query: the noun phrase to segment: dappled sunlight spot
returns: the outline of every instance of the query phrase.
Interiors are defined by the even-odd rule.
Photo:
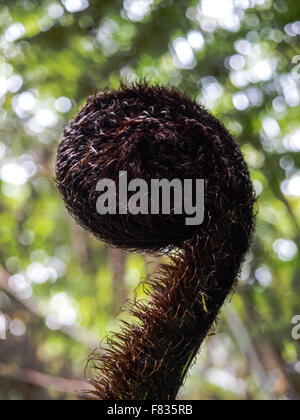
[[[216,367],[225,365],[229,358],[229,356],[234,347],[231,339],[228,335],[223,333],[220,333],[210,339],[208,343],[208,353],[209,357],[212,362]]]
[[[20,299],[24,300],[29,299],[32,295],[33,292],[31,287],[27,279],[21,274],[14,274],[9,278],[9,282],[8,282],[10,289],[14,291]]]
[[[234,3],[235,7],[238,7],[245,10],[251,7],[251,0],[234,0]]]
[[[261,6],[265,5],[267,9],[268,8],[271,6],[270,0],[250,0],[250,7]],[[237,1],[239,0],[234,0]]]
[[[253,180],[253,182],[254,190],[257,196],[261,195],[263,191],[263,184],[258,180],[257,179]]]
[[[294,32],[296,35],[300,35],[300,20],[299,20],[295,22],[293,22],[291,27]]]
[[[79,43],[83,51],[87,51],[90,52],[94,51],[95,48],[93,40],[87,38],[83,38],[79,40]]]
[[[12,256],[6,260],[5,265],[7,269],[10,273],[15,273],[19,270],[20,266],[20,260],[19,258],[15,256]]]
[[[273,244],[273,248],[277,255],[280,260],[285,261],[289,261],[293,259],[296,255],[298,251],[298,248],[295,242],[291,240],[281,239],[277,239]]]
[[[25,335],[26,331],[26,327],[23,321],[19,319],[15,319],[11,321],[9,327],[11,334],[18,337]]]
[[[58,19],[62,17],[64,13],[64,9],[63,8],[60,4],[56,3],[51,3],[48,8],[48,12],[49,16],[53,19]]]
[[[213,108],[214,104],[217,99],[221,98],[224,92],[223,86],[219,84],[215,78],[211,78],[207,77],[209,78],[205,78],[202,80],[203,88],[202,95],[200,99],[201,103],[208,108]]]
[[[242,39],[240,40],[235,41],[234,45],[237,52],[244,55],[250,55],[252,50],[252,46],[250,42],[247,40]]]
[[[246,89],[246,93],[250,102],[251,105],[254,106],[258,106],[262,105],[263,101],[263,93],[261,89],[253,87]]]
[[[27,126],[28,130],[28,134],[32,133],[34,134],[38,134],[42,133],[45,129],[45,127],[40,126],[33,117],[28,122]]]
[[[241,273],[239,278],[242,283],[247,283],[250,277],[251,273],[251,266],[246,260],[242,266]]]
[[[295,22],[285,25],[284,30],[286,34],[292,37],[297,37],[295,36],[300,35],[300,21],[295,21]]]
[[[234,0],[202,0],[199,4],[198,10],[199,9],[203,17],[207,19],[204,23],[204,27],[201,25],[204,30],[206,29],[210,32],[214,31],[218,25],[219,26],[230,31],[235,31],[239,30],[240,26],[240,18],[239,16],[243,17],[243,14],[237,13],[237,9],[235,6]],[[210,24],[212,26],[209,28]],[[212,22],[215,21],[215,23]]]
[[[18,297],[23,300],[26,300],[31,298],[33,294],[33,291],[31,286],[30,285],[24,289],[21,290],[17,292]]]
[[[17,23],[15,23],[9,26],[4,33],[4,37],[7,42],[11,43],[17,40],[26,34],[26,30],[23,24],[19,22]]]
[[[23,83],[23,78],[19,75],[16,74],[16,75],[11,76],[8,80],[8,90],[13,93],[15,93],[19,91],[22,87]]]
[[[47,128],[55,126],[57,123],[57,117],[54,112],[49,109],[40,109],[42,110],[38,110],[35,115],[34,120],[37,125],[44,128]]]
[[[242,70],[245,66],[246,62],[245,58],[241,55],[240,54],[236,54],[232,56],[231,56],[228,61],[230,68],[236,71],[238,71]]]
[[[255,277],[260,285],[265,288],[271,285],[272,281],[272,275],[270,269],[266,266],[261,266],[255,270]]]
[[[88,8],[89,7],[89,3],[88,0],[62,0],[62,2],[68,12],[73,13],[79,12],[84,10]]]
[[[234,10],[234,5],[233,0],[202,0],[201,4],[201,8],[203,13],[205,16],[217,19],[222,19],[229,17],[233,14]]]
[[[233,103],[234,106],[237,110],[242,111],[246,110],[249,106],[250,105],[248,97],[244,92],[238,92],[234,94],[232,99]]]
[[[192,30],[194,31],[190,31],[187,35],[187,40],[190,45],[195,51],[199,51],[203,49],[205,45],[205,40],[201,32],[200,31]]]
[[[5,7],[1,7],[0,12],[0,25],[7,24],[11,23],[12,22],[12,18],[9,12],[9,10],[7,6]]]
[[[286,150],[293,152],[299,152],[300,150],[300,130],[297,130],[297,131],[289,135],[283,139],[283,143]]]
[[[128,269],[126,272],[125,277],[125,281],[128,286],[133,287],[137,285],[140,281],[141,277],[139,270],[135,269]]]
[[[45,251],[40,249],[37,249],[31,253],[31,258],[32,264],[28,267],[27,274],[29,277],[30,281],[40,284],[46,282],[44,281],[49,281],[53,283],[60,277],[63,277],[66,273],[67,268],[65,262],[58,258],[54,256],[48,257]]]
[[[267,117],[263,119],[262,123],[263,129],[266,135],[271,138],[277,137],[280,133],[281,132],[280,127],[278,123],[274,118],[270,117]]]
[[[59,97],[55,102],[55,108],[58,112],[63,113],[68,113],[72,108],[72,103],[70,99],[66,97]]]
[[[1,74],[7,78],[9,78],[13,73],[13,66],[9,63],[4,61],[3,63],[0,55],[0,74]]]
[[[243,70],[241,71],[231,71],[230,74],[230,79],[233,85],[237,87],[244,87],[248,85],[249,84],[248,73],[247,71]]]
[[[256,62],[249,70],[249,77],[251,82],[256,83],[262,81],[267,81],[271,79],[276,68],[275,63],[270,60],[265,59],[267,60],[261,60]]]
[[[75,303],[66,293],[62,292],[53,296],[50,301],[48,311],[49,313],[46,319],[46,325],[51,329],[55,330],[59,329],[63,326],[71,326],[75,324],[78,319],[78,311],[74,308]]]
[[[229,17],[224,19],[220,22],[220,26],[223,28],[233,32],[237,32],[240,28],[240,20],[238,16],[234,14],[233,15]]]
[[[249,252],[247,255],[242,267],[240,275],[240,281],[245,284],[251,284],[253,283],[253,279],[251,275],[252,267],[251,269],[254,256],[252,252]]]
[[[117,52],[120,46],[118,42],[114,39],[114,34],[121,30],[117,22],[111,19],[105,19],[101,25],[99,27],[97,31],[96,37],[97,41],[102,45],[103,51],[106,56],[108,56],[112,55]]]
[[[282,192],[287,196],[296,197],[300,197],[300,174],[296,174],[289,179],[282,182],[281,187]]]
[[[26,127],[28,129],[28,133],[40,134],[44,132],[45,129],[55,127],[58,121],[58,118],[57,113],[48,108],[41,108],[43,109],[38,109],[31,119],[27,122]],[[45,143],[53,141],[47,137],[47,138],[46,142]],[[26,116],[26,113],[24,117],[28,117],[28,113]]]
[[[210,100],[214,100],[221,97],[224,92],[223,88],[220,84],[216,82],[217,83],[212,83],[205,87],[204,90],[205,94],[204,92],[205,97]]]
[[[43,284],[47,281],[49,277],[49,273],[46,267],[40,263],[36,262],[34,262],[29,265],[27,269],[27,275],[29,280],[34,283],[39,284]]]
[[[28,180],[30,178],[36,174],[37,168],[34,162],[32,157],[29,155],[21,155],[17,161],[8,161],[1,167],[0,172],[0,177],[3,182],[16,186],[21,186],[25,184]],[[4,154],[6,150],[5,147]]]
[[[121,68],[120,73],[121,78],[122,78],[129,81],[130,82],[137,81],[138,79],[138,77],[134,70],[131,66],[125,66]]]
[[[4,339],[6,338],[7,324],[6,319],[4,315],[0,313],[0,339]]]
[[[43,262],[48,256],[47,252],[43,249],[34,249],[30,254],[30,258],[31,262]]]
[[[23,155],[18,160],[22,167],[23,168],[25,169],[29,177],[33,177],[37,172],[37,167],[32,157],[27,155]]]
[[[206,32],[210,33],[214,32],[217,28],[218,25],[216,20],[212,19],[213,18],[208,18],[202,15],[200,15],[197,19],[200,25],[202,30]]]
[[[275,60],[268,59],[262,60],[259,59],[263,54],[260,47],[257,45],[253,45],[246,41],[241,40],[236,43],[236,48],[240,54],[236,54],[230,57],[225,60],[225,65],[230,71],[230,79],[233,84],[238,87],[246,86],[250,83],[266,82],[272,78],[277,66]],[[246,68],[246,61],[244,56],[248,56],[251,53],[251,58],[247,59],[251,62],[253,62],[253,57],[256,57],[254,64],[250,65]]]
[[[26,246],[27,246],[33,243],[35,236],[35,235],[33,231],[28,229],[29,230],[26,230],[20,234],[18,239],[20,244]]]
[[[268,36],[269,39],[279,44],[283,41],[284,37],[284,33],[281,30],[277,29],[271,29]]]
[[[224,369],[212,368],[208,368],[210,369],[205,370],[204,375],[207,381],[212,384],[232,392],[236,394],[243,395],[247,391],[247,386],[246,382],[242,379],[237,378],[232,372],[227,371]]]
[[[48,280],[52,282],[53,283],[59,278],[64,276],[65,275],[67,270],[66,265],[64,262],[59,259],[55,257],[48,257],[44,260],[43,265],[47,268],[48,274]]]
[[[46,32],[51,29],[55,22],[48,16],[43,16],[39,21],[38,25],[41,32]]]
[[[286,171],[286,172],[293,171],[295,166],[295,163],[293,158],[289,156],[285,156],[280,159],[280,167]]]
[[[246,25],[250,28],[255,28],[259,25],[260,21],[258,17],[254,14],[247,14],[245,17],[245,21]]]
[[[20,274],[13,274],[9,279],[8,283],[10,288],[15,291],[20,291],[24,289],[28,286],[28,284],[24,276]]]
[[[23,113],[26,112],[32,111],[35,107],[37,102],[35,97],[34,94],[28,91],[26,91],[14,97],[12,103],[13,108],[17,115],[22,117]]]
[[[0,98],[4,96],[7,93],[8,89],[8,82],[5,76],[1,75],[0,76]]]
[[[3,165],[0,170],[0,177],[2,181],[16,186],[20,186],[25,184],[28,180],[29,179],[29,175],[24,167],[18,164],[12,162],[10,163],[8,162]]]
[[[279,80],[286,103],[291,107],[295,107],[299,105],[300,101],[300,95],[299,93],[297,84],[293,76],[289,75],[282,75],[284,76],[280,76]]]
[[[27,184],[19,185],[15,185],[8,183],[4,183],[1,187],[1,191],[5,196],[14,200],[25,200],[29,199],[30,195],[30,190],[27,186]]]
[[[58,278],[58,274],[56,270],[52,267],[47,267],[48,275],[48,280],[53,283],[56,282],[57,278]]]
[[[153,4],[153,0],[124,0],[123,6],[129,19],[136,22],[143,20],[151,10],[151,5]]]
[[[58,316],[54,314],[51,314],[46,317],[46,326],[51,330],[55,331],[59,330],[62,326],[58,319]]]
[[[238,121],[234,121],[232,120],[228,122],[227,126],[230,131],[231,132],[236,136],[238,136],[242,134],[243,132],[243,127]]]
[[[282,145],[282,142],[280,138],[275,136],[275,137],[267,136],[262,128],[261,133],[260,140],[261,144],[263,147],[264,151],[269,153],[271,152],[282,153],[285,151]]]
[[[172,45],[172,52],[174,65],[178,68],[192,69],[196,66],[196,61],[193,50],[190,45],[185,38],[181,37],[177,37],[173,42]]]
[[[279,113],[282,113],[286,111],[287,105],[283,97],[277,97],[273,99],[272,105],[274,110]]]

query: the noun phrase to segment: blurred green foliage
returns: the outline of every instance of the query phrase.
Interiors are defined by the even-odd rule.
[[[241,273],[240,285],[231,303],[224,310],[215,336],[209,338],[181,393],[181,398],[202,399],[295,399],[300,397],[300,341],[292,337],[292,318],[300,313],[300,261],[299,256],[300,234],[300,47],[300,2],[293,0],[125,0],[7,0],[0,2],[0,332],[6,339],[0,339],[0,399],[40,399],[75,398],[72,388],[75,379],[82,380],[85,363],[92,349],[104,338],[106,331],[117,328],[116,317],[123,302],[143,278],[155,268],[155,260],[108,250],[74,224],[64,207],[53,182],[55,151],[63,128],[89,95],[106,87],[117,88],[121,78],[174,85],[201,102],[223,121],[236,137],[248,162],[259,199],[255,242]],[[61,387],[60,378],[69,378],[70,388]],[[33,371],[48,374],[38,380]]]

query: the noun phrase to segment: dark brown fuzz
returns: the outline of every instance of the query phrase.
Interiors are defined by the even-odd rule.
[[[98,373],[98,379],[91,381],[95,389],[88,397],[98,399],[175,399],[189,367],[196,355],[203,340],[212,329],[224,301],[235,285],[241,264],[250,245],[254,227],[253,207],[255,198],[247,166],[237,144],[222,124],[202,107],[174,89],[144,84],[128,86],[122,85],[119,91],[106,91],[89,98],[85,106],[65,130],[58,149],[56,168],[56,182],[68,209],[78,222],[100,239],[111,245],[132,251],[146,251],[151,253],[171,251],[169,264],[161,265],[156,277],[145,282],[150,302],[134,302],[129,310],[137,319],[136,323],[124,324],[120,333],[114,334],[95,362]],[[199,226],[187,226],[185,222],[186,215],[98,215],[95,204],[100,193],[95,190],[98,181],[105,178],[114,179],[118,185],[119,171],[127,171],[129,180],[140,177],[150,183],[150,179],[205,179],[205,221]]]

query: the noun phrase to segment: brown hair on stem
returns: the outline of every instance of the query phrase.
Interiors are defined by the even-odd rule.
[[[56,182],[69,211],[82,226],[110,245],[132,251],[169,254],[171,262],[161,265],[156,276],[147,280],[146,285],[149,301],[134,301],[128,310],[136,318],[135,322],[123,323],[121,330],[106,341],[107,345],[98,356],[93,356],[98,378],[91,381],[95,389],[86,397],[93,399],[134,399],[138,400],[175,399],[189,368],[206,336],[213,328],[222,305],[234,287],[242,263],[250,245],[254,228],[253,208],[255,197],[247,166],[239,148],[222,123],[209,113],[200,105],[175,89],[145,84],[122,85],[118,91],[108,90],[90,97],[84,107],[66,128],[58,149],[56,167]],[[100,193],[95,190],[98,181],[105,178],[113,179],[118,186],[119,171],[127,171],[128,181],[137,178],[145,179],[149,184],[151,179],[205,179],[205,216],[202,225],[186,226],[186,214],[154,215],[132,214],[99,215],[95,205]]]

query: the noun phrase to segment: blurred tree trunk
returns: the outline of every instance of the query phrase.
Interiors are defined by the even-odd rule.
[[[118,249],[112,248],[108,248],[108,261],[112,274],[112,280],[113,300],[111,310],[114,315],[118,314],[120,311],[122,306],[125,302],[128,297],[128,292],[127,288],[125,284],[124,278],[126,270],[126,261],[127,257],[125,253]]]

